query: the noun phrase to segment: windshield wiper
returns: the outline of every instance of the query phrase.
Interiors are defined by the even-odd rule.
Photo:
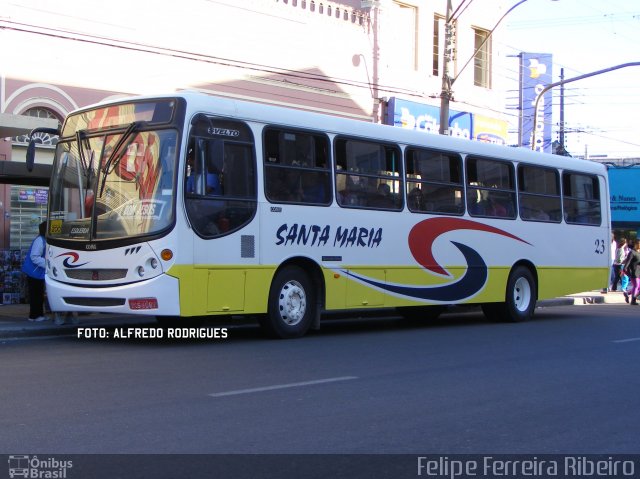
[[[132,122],[124,132],[118,141],[108,159],[106,160],[103,172],[99,196],[101,197],[104,191],[106,184],[106,178],[117,166],[124,153],[135,137],[134,137],[133,133],[139,130],[147,122]]]

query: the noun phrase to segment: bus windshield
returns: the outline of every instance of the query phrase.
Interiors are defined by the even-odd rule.
[[[173,129],[149,130],[147,122],[133,122],[115,131],[111,128],[104,132],[81,130],[69,139],[63,139],[58,143],[50,190],[49,219],[49,237],[57,239],[86,240],[105,240],[154,234],[172,225],[174,214],[173,204],[175,183],[177,131]]]

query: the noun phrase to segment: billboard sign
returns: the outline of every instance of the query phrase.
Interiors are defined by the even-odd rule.
[[[534,112],[536,100],[539,94],[545,87],[553,82],[552,75],[552,54],[520,53],[520,109],[521,115],[519,144],[524,147],[531,148],[532,135],[533,131],[534,115],[537,115],[536,124],[536,130],[535,151],[552,153],[551,127],[552,123],[552,90],[547,91],[538,102],[538,111]]]
[[[439,107],[433,106],[392,97],[388,103],[387,114],[384,122],[389,125],[435,134],[439,133],[439,123],[440,111]],[[450,136],[460,138],[471,139],[472,125],[472,114],[467,112],[461,112],[450,109],[449,120],[449,132]]]
[[[628,223],[636,223],[640,224],[640,190],[637,188],[640,181],[640,167],[633,167],[621,168],[609,167],[608,172],[610,187],[610,196],[611,218],[611,222]]]
[[[483,142],[501,145],[506,145],[508,138],[508,122],[502,120],[496,119],[481,115],[475,114],[473,117],[473,139]]]

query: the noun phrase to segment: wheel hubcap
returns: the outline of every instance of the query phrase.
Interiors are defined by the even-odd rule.
[[[301,284],[296,281],[288,281],[283,287],[279,296],[279,309],[281,317],[286,324],[292,326],[298,324],[303,318],[306,311],[306,294]]]
[[[527,280],[521,277],[516,280],[513,293],[514,297],[514,305],[518,311],[523,312],[527,310],[531,302],[531,286]]]

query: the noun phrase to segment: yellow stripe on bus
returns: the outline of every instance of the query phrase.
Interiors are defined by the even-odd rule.
[[[177,265],[172,267],[168,274],[180,280],[180,309],[183,316],[266,313],[267,309],[269,288],[264,286],[270,284],[277,268],[274,264],[251,267],[244,265],[219,267],[215,268],[205,265]],[[323,271],[326,293],[325,310],[410,306],[428,304],[409,299],[398,297],[348,278],[347,276],[326,267]],[[538,283],[538,299],[547,299],[578,291],[587,291],[607,286],[608,268],[585,268],[545,267],[537,269]],[[422,268],[386,267],[365,267],[343,268],[369,277],[394,283],[423,286],[453,283],[466,271],[466,267],[451,267],[446,269],[453,275],[449,278],[426,274]],[[487,282],[480,292],[461,303],[478,303],[504,301],[510,267],[489,267]]]

